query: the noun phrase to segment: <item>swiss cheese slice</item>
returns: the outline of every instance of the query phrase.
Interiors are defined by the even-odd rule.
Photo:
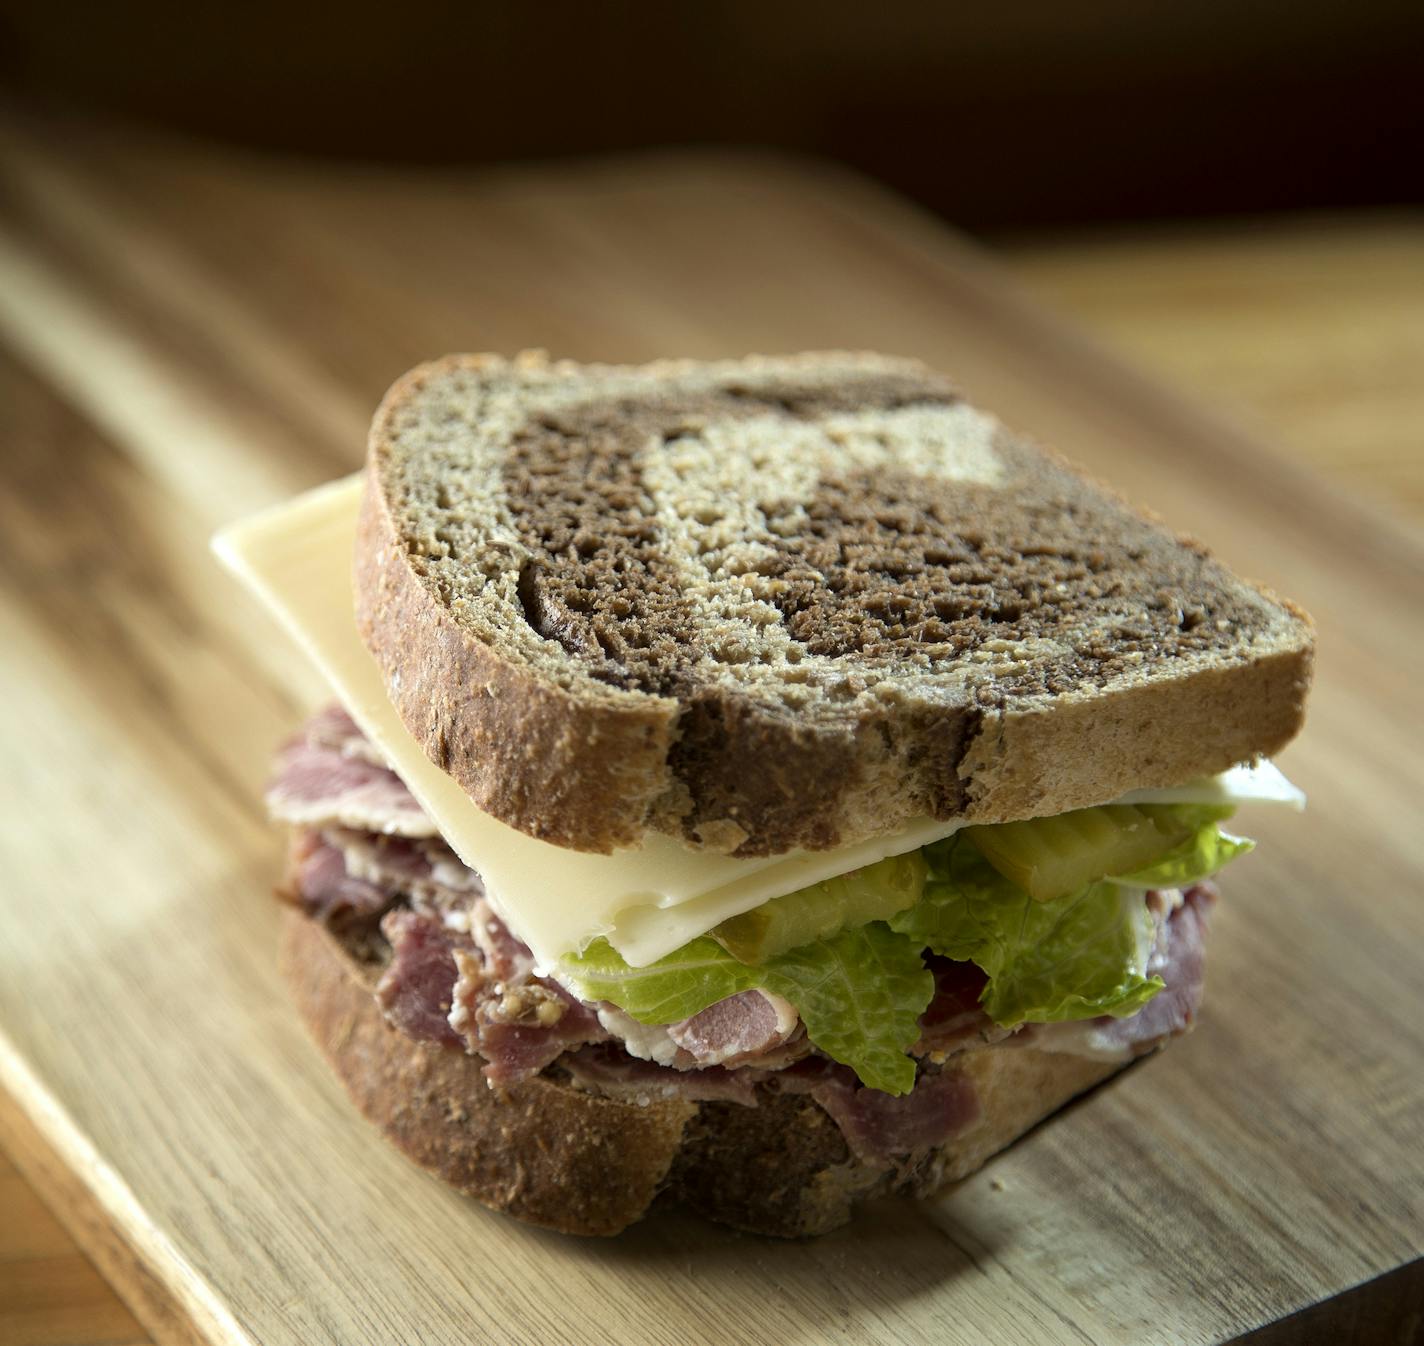
[[[399,719],[386,695],[379,670],[360,638],[355,624],[351,571],[361,484],[359,475],[332,483],[234,524],[215,536],[216,555],[258,597],[317,666],[363,731],[378,746],[461,859],[482,876],[488,895],[502,918],[545,969],[601,934],[634,967],[652,962],[729,918],[791,891],[947,836],[961,823],[919,819],[895,833],[829,852],[792,852],[781,856],[741,859],[692,851],[671,838],[653,832],[638,848],[604,855],[575,852],[529,837],[481,811],[452,779],[432,764]],[[1191,791],[1227,800],[1238,785],[1250,797],[1299,796],[1275,769],[1264,763],[1172,791],[1134,793],[1133,801],[1193,797]]]

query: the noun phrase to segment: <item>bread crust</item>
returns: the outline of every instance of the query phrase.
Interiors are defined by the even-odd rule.
[[[361,1112],[413,1161],[460,1191],[526,1222],[574,1234],[614,1235],[645,1213],[663,1184],[697,1106],[682,1101],[653,1101],[645,1108],[583,1094],[540,1075],[497,1092],[482,1077],[480,1060],[458,1051],[416,1043],[386,1023],[372,994],[373,972],[355,961],[325,929],[291,908],[284,913],[280,965],[305,1022]]]
[[[407,1157],[460,1191],[528,1223],[570,1234],[612,1236],[644,1216],[656,1201],[686,1205],[706,1217],[754,1233],[788,1237],[822,1234],[849,1221],[856,1203],[872,1196],[926,1195],[977,1170],[985,1161],[1072,1097],[1116,1073],[1118,1064],[1003,1044],[965,1051],[951,1061],[973,1079],[980,1106],[978,1121],[944,1146],[916,1151],[879,1166],[855,1159],[825,1110],[807,1096],[763,1092],[759,1106],[654,1099],[645,1105],[591,1094],[544,1074],[500,1091],[486,1085],[477,1056],[415,1042],[387,1025],[371,992],[377,969],[357,962],[331,933],[294,909],[283,912],[281,967],[304,1021],[360,1111]]]
[[[558,684],[517,651],[457,620],[449,600],[418,572],[393,510],[383,469],[403,415],[445,378],[568,380],[611,371],[544,362],[537,357],[452,356],[411,371],[390,390],[374,422],[355,566],[358,621],[400,717],[430,758],[466,790],[478,806],[522,831],[566,848],[603,852],[637,844],[649,827],[670,832],[688,843],[750,856],[842,846],[924,815],[992,823],[1102,803],[1129,789],[1170,785],[1278,750],[1299,731],[1311,677],[1314,634],[1307,617],[1258,588],[1240,584],[1240,591],[1274,609],[1270,639],[1046,697],[995,702],[895,695],[858,703],[854,714],[811,719],[733,692],[700,694],[692,700],[591,683],[592,692]],[[747,378],[826,365],[879,375],[923,368],[878,356],[834,355],[740,362]],[[652,379],[684,377],[698,366],[670,361],[637,372]],[[1083,490],[1116,506],[1115,497],[1082,479]],[[1200,546],[1180,538],[1181,553],[1204,554]]]

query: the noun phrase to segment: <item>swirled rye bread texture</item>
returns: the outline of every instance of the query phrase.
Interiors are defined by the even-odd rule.
[[[1205,552],[964,401],[946,379],[915,362],[869,355],[822,354],[624,368],[485,356],[453,356],[416,369],[391,389],[374,421],[356,567],[358,619],[400,716],[428,754],[494,817],[561,846],[600,852],[637,843],[648,827],[739,855],[837,847],[925,815],[993,822],[1102,803],[1131,788],[1167,785],[1277,750],[1298,731],[1310,675],[1312,628],[1302,612],[1234,576]]]

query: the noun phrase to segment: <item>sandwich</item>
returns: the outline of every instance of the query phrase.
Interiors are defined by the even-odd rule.
[[[970,1173],[1064,1103],[1190,1028],[1198,1011],[1217,872],[1253,844],[1227,826],[1239,805],[1304,803],[1269,759],[1299,731],[1312,668],[1310,619],[965,400],[948,380],[916,362],[858,353],[600,367],[526,356],[450,356],[396,382],[375,416],[365,471],[226,528],[214,547],[324,673],[334,697],[279,750],[266,803],[290,832],[282,963],[300,1012],[358,1108],[415,1162],[492,1208],[568,1234],[613,1234],[667,1203],[755,1233],[801,1237],[838,1227],[870,1196],[926,1196]]]

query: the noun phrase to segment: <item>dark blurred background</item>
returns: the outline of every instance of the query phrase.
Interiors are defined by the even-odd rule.
[[[318,6],[191,3],[0,3],[0,80],[25,100],[82,107],[253,147],[365,159],[477,163],[684,144],[753,145],[829,156],[874,175],[962,225],[982,231],[1164,217],[1417,202],[1424,198],[1424,11],[1422,0],[1235,0],[978,3],[712,0],[702,3],[391,4],[362,0]]]

